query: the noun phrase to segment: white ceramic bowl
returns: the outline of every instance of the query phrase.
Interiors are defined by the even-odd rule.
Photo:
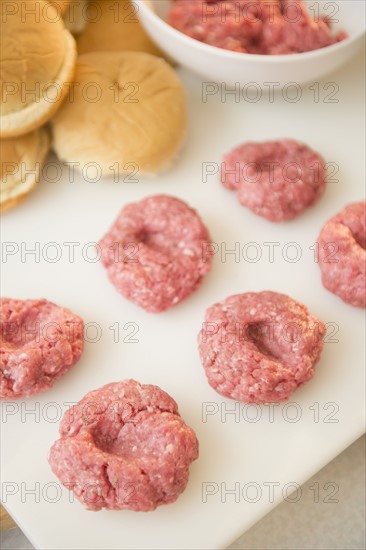
[[[234,86],[238,83],[243,87],[251,82],[268,89],[268,83],[279,83],[282,87],[291,82],[302,84],[309,81],[314,81],[335,70],[350,59],[358,49],[363,41],[365,30],[365,0],[347,0],[335,1],[331,0],[317,1],[311,0],[307,3],[313,6],[313,11],[319,5],[319,13],[331,15],[339,21],[333,25],[333,29],[346,31],[350,37],[339,43],[322,49],[306,53],[287,55],[258,55],[233,52],[207,45],[191,38],[176,30],[165,22],[171,0],[134,0],[137,7],[140,20],[149,35],[157,45],[179,63],[209,80]]]

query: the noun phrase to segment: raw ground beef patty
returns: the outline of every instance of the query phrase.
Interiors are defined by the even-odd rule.
[[[366,307],[366,201],[348,205],[344,210],[329,220],[324,226],[318,238],[319,252],[319,264],[321,269],[323,286],[331,292],[337,295],[346,302],[357,307]]]
[[[68,310],[45,300],[21,300],[2,298],[0,302],[1,350],[0,395],[1,399],[13,399],[35,395],[52,387],[55,381],[69,370],[79,359],[83,350],[83,320]]]
[[[203,277],[211,268],[211,258],[207,261],[203,260],[202,244],[211,240],[207,229],[203,224],[197,213],[181,200],[163,195],[156,195],[128,205],[123,208],[110,230],[100,242],[103,264],[106,268],[110,279],[120,293],[149,312],[161,312],[183,300],[199,286]]]
[[[168,23],[181,32],[197,40],[213,46],[242,53],[276,55],[299,53],[315,50],[334,44],[346,38],[346,33],[339,32],[333,36],[331,32],[331,23],[326,17],[312,16],[302,0],[176,0],[172,5],[168,18]]]
[[[198,337],[200,357],[210,385],[220,394],[246,403],[259,403],[280,402],[286,400],[292,392],[312,378],[314,374],[314,366],[321,354],[325,329],[323,322],[311,315],[305,306],[285,295],[269,291],[234,295],[219,303],[214,304],[206,312],[206,317]]]
[[[236,191],[240,203],[250,209],[255,213],[273,222],[279,222],[292,219],[298,216],[309,206],[315,203],[322,195],[326,186],[326,173],[324,160],[321,156],[302,143],[287,139],[283,140],[260,143],[246,143],[241,145],[225,155],[221,167],[221,182],[226,188]]]
[[[87,509],[96,511],[105,508],[114,510],[127,509],[138,511],[151,511],[160,505],[174,502],[187,486],[190,465],[198,456],[198,442],[194,433],[179,416],[177,404],[171,397],[157,386],[140,384],[132,379],[107,385],[97,390],[89,392],[81,401],[66,412],[60,424],[60,437],[51,448],[49,458],[51,468],[63,484],[74,492],[76,496]]]

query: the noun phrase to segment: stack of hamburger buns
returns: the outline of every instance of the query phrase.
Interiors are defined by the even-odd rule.
[[[1,114],[0,118],[1,178],[1,211],[14,206],[33,189],[39,180],[48,151],[52,147],[61,161],[72,162],[82,171],[85,164],[91,162],[98,164],[103,175],[123,173],[132,162],[140,174],[153,174],[168,167],[176,156],[184,138],[186,125],[186,100],[183,87],[175,71],[147,36],[139,24],[135,6],[128,0],[101,0],[90,2],[86,0],[29,0],[25,2],[0,0],[1,12]]]

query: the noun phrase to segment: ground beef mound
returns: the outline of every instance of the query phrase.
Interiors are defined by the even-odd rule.
[[[314,366],[319,359],[323,347],[324,323],[311,315],[305,306],[285,295],[269,291],[234,295],[208,308],[203,325],[198,337],[200,357],[210,385],[220,394],[246,403],[267,403],[284,401],[299,387],[311,379],[314,374]]]
[[[216,1],[208,0],[176,0],[173,4],[167,20],[174,28],[195,39],[210,45],[236,52],[267,55],[280,55],[306,52],[332,45],[345,39],[347,35],[343,32],[332,34],[330,21],[325,17],[313,17],[307,9],[302,0],[220,0]]]
[[[97,511],[103,508],[114,510],[127,509],[138,511],[151,511],[160,505],[174,502],[187,486],[190,465],[198,456],[198,443],[194,433],[179,416],[177,404],[171,397],[157,386],[140,384],[132,379],[107,385],[97,390],[89,392],[80,402],[65,413],[60,425],[60,438],[50,449],[49,461],[53,471],[64,485],[73,491],[76,497],[87,509]]]
[[[182,301],[200,286],[203,276],[211,269],[212,257],[205,259],[203,253],[203,244],[211,240],[207,229],[200,219],[196,211],[180,200],[169,196],[158,195],[146,198],[136,203],[129,204],[123,208],[110,230],[99,243],[102,251],[102,263],[107,269],[110,280],[121,294],[149,312],[161,312]]]
[[[80,357],[83,350],[83,320],[69,310],[58,306],[46,300],[17,300],[3,297],[0,302],[1,350],[0,395],[2,399],[15,399],[35,395],[52,387],[55,381],[73,367]]]
[[[344,210],[329,220],[322,229],[318,239],[319,263],[322,275],[322,281],[325,288],[338,296],[347,303],[356,307],[366,308],[366,201],[348,205]]]
[[[241,145],[225,155],[221,167],[221,182],[226,188],[236,191],[240,203],[250,209],[255,213],[273,222],[279,222],[292,219],[300,215],[305,209],[318,201],[325,191],[326,183],[325,161],[322,157],[307,146],[294,140],[287,139],[260,143],[246,143]]]

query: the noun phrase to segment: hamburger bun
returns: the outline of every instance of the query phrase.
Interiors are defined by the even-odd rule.
[[[89,11],[88,10],[92,8],[92,3],[88,4],[88,0],[71,0],[64,14],[64,19],[65,27],[73,34],[77,36],[85,29],[89,16]]]
[[[28,134],[15,138],[6,139],[0,140],[0,150],[1,154],[0,171],[1,180],[0,181],[0,210],[2,212],[14,206],[28,194],[35,186],[39,180],[42,166],[47,156],[50,146],[50,137],[49,132],[44,126]]]
[[[76,59],[76,45],[73,37],[64,27],[63,21],[56,9],[45,0],[28,0],[24,2],[17,0],[11,3],[13,10],[11,14],[3,14],[1,21],[1,99],[0,138],[14,137],[28,133],[44,124],[57,111],[68,92],[73,78]]]
[[[92,3],[99,8],[93,8],[99,12],[95,14],[95,21],[89,21],[83,33],[79,36],[77,41],[78,53],[81,54],[96,51],[140,51],[163,57],[164,55],[150,39],[139,22],[138,15],[138,7],[133,4],[128,0],[98,0]]]
[[[49,3],[55,6],[55,7],[59,12],[62,16],[65,13],[69,5],[73,0],[48,0]]]
[[[176,73],[163,59],[141,52],[95,52],[78,56],[75,79],[76,87],[72,99],[70,95],[52,121],[54,141],[54,150],[62,161],[79,163],[80,170],[88,163],[98,163],[101,175],[131,172],[131,162],[140,174],[154,174],[168,167],[176,156],[185,136],[187,120],[185,91]]]

